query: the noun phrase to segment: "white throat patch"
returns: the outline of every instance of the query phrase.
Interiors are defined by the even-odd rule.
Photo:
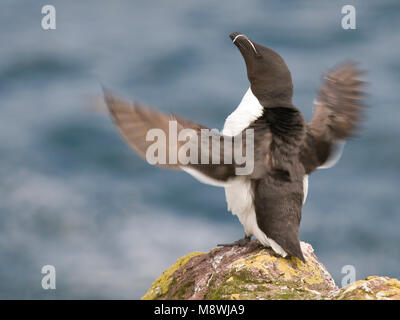
[[[222,133],[228,136],[234,136],[238,134],[248,127],[250,124],[261,116],[263,112],[263,108],[259,101],[254,95],[251,90],[251,88],[249,88],[243,97],[239,105],[226,119]]]

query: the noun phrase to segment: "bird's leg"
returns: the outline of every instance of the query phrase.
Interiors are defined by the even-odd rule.
[[[240,247],[244,246],[251,241],[251,236],[247,236],[247,234],[245,237],[236,241],[232,243],[222,244],[217,244],[217,246],[225,247],[236,246],[240,246]]]

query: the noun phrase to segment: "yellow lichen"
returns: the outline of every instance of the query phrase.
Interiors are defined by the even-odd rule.
[[[260,252],[254,255],[248,256],[250,257],[239,259],[231,266],[237,270],[239,270],[245,267],[248,271],[249,270],[253,268],[268,272],[268,268],[267,267],[268,263],[274,262],[278,259],[276,257],[265,254],[262,250]]]
[[[379,278],[379,276],[373,275],[374,276],[369,276],[365,279],[366,281],[373,280],[377,278]]]
[[[357,299],[361,300],[366,299],[372,299],[385,300],[400,299],[400,282],[396,279],[391,279],[387,277],[375,276],[370,276],[363,280],[359,280],[344,288],[342,288],[340,295],[337,299]]]
[[[303,263],[301,267],[300,266],[300,270],[301,270],[308,274],[307,275],[304,279],[304,280],[307,284],[312,285],[319,284],[324,282],[324,280],[322,277],[320,269],[318,268],[316,264],[312,263],[308,264],[307,265]]]
[[[399,289],[399,295],[400,293],[400,281],[398,279],[392,278],[388,280],[387,280],[385,284],[386,285],[388,285],[393,287]]]
[[[279,271],[283,274],[285,280],[291,280],[294,276],[298,276],[299,275],[298,271],[294,269],[282,258],[280,258],[277,263],[277,267]]]
[[[292,267],[289,263],[290,260],[283,258],[279,258],[266,254],[262,251],[261,251],[255,255],[252,255],[246,258],[237,260],[232,266],[237,270],[245,268],[248,270],[253,269],[257,269],[269,273],[269,266],[272,264],[276,265],[277,269],[283,274],[284,280],[288,281],[293,279],[295,277],[299,277],[303,278],[306,283],[310,285],[319,284],[324,282],[319,269],[314,263],[304,263],[297,258],[292,258],[291,261],[296,263],[296,268]]]
[[[400,295],[400,291],[395,289],[388,289],[388,290],[377,292],[381,295],[385,297],[394,297],[392,296]]]
[[[240,300],[240,294],[231,294],[231,300]]]
[[[193,252],[189,254],[178,259],[175,264],[168,269],[164,271],[162,275],[154,281],[151,287],[141,299],[144,300],[152,300],[164,294],[168,291],[170,285],[173,280],[172,275],[178,270],[183,267],[194,257],[205,253],[203,252]]]

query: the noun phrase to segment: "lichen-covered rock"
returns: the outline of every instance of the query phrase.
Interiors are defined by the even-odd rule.
[[[174,265],[165,271],[163,273],[152,285],[152,286],[145,295],[141,299],[147,300],[151,300],[158,299],[167,295],[168,291],[177,283],[176,273],[182,272],[182,268],[194,257],[205,253],[199,252],[194,252],[178,259]]]
[[[270,249],[261,246],[259,241],[255,240],[243,247],[233,246],[235,247],[216,248],[207,253],[195,252],[178,259],[176,263],[162,274],[152,285],[142,299],[283,299],[318,299],[353,300],[366,299],[387,300],[400,299],[400,280],[385,277],[372,276],[339,289],[326,269],[315,255],[312,246],[303,242],[301,244],[306,263],[301,262],[298,258],[285,259],[278,256]]]
[[[400,281],[396,279],[386,277],[378,276],[371,276],[363,280],[357,281],[337,291],[332,294],[332,299],[341,300],[400,300]]]
[[[193,253],[178,260],[176,264],[166,271],[154,282],[152,286],[142,299],[320,299],[327,298],[332,291],[338,290],[332,278],[324,267],[318,260],[314,254],[311,246],[305,243],[301,244],[306,263],[301,262],[298,258],[285,259],[278,256],[270,249],[261,246],[259,242],[255,240],[243,247],[238,246],[212,249],[209,253]]]

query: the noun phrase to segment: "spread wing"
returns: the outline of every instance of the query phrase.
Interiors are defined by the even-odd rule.
[[[364,83],[361,79],[362,73],[354,63],[345,63],[332,71],[327,73],[324,78],[323,84],[319,91],[317,100],[315,102],[315,111],[312,119],[307,126],[307,132],[305,142],[301,154],[301,160],[308,174],[320,167],[329,167],[337,160],[345,139],[353,137],[363,118],[363,104],[364,92],[363,94]]]
[[[229,179],[237,176],[237,168],[243,168],[246,164],[238,159],[235,149],[239,146],[233,143],[234,139],[220,134],[215,130],[210,130],[206,127],[176,115],[167,115],[159,111],[154,110],[138,102],[128,101],[118,98],[109,92],[105,90],[104,98],[114,122],[123,138],[139,155],[150,163],[163,168],[184,170],[191,174],[201,181],[213,185],[222,186],[229,183]],[[240,151],[246,150],[246,139],[242,138]],[[158,146],[156,151],[154,145]]]

